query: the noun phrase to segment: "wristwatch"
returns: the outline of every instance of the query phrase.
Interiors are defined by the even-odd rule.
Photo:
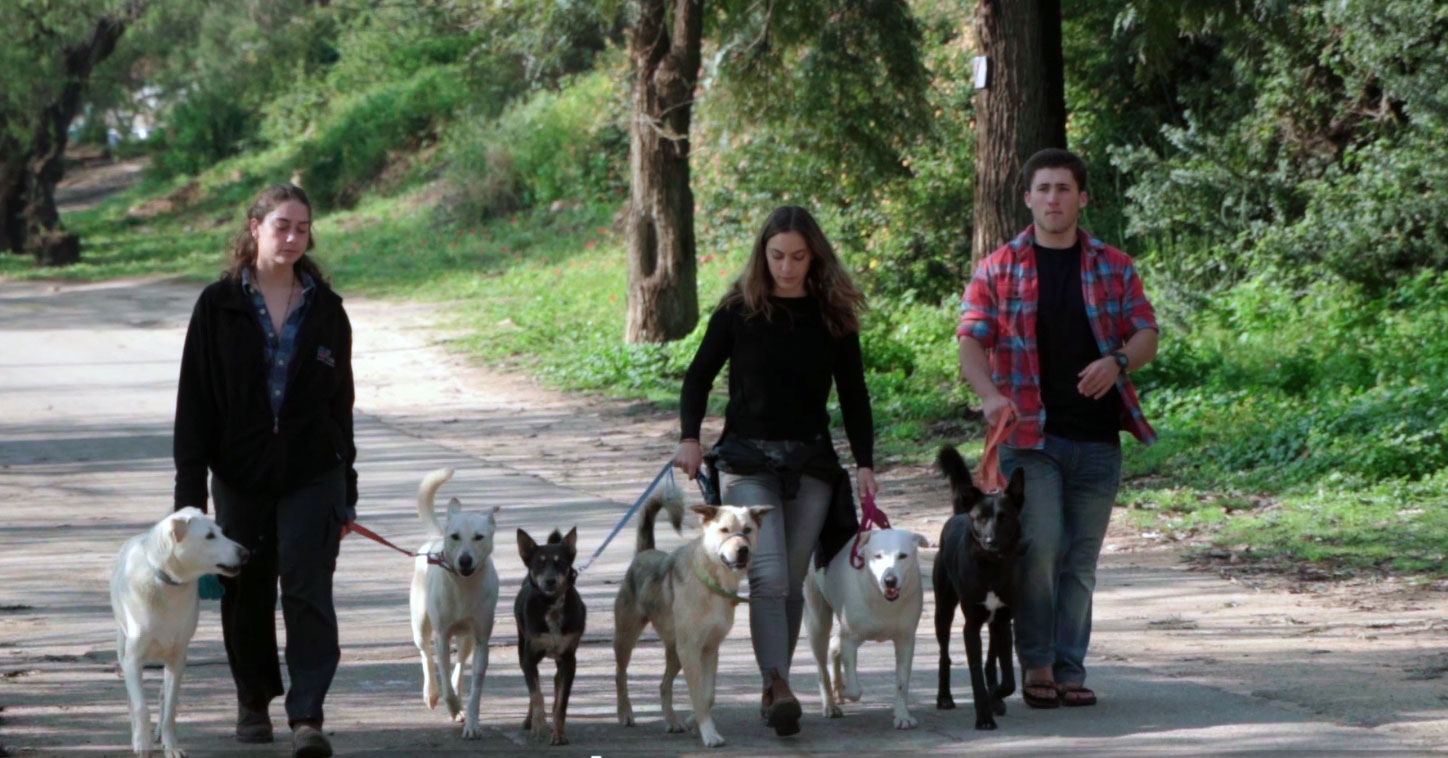
[[[1110,352],[1110,356],[1114,359],[1121,373],[1126,373],[1129,365],[1129,359],[1122,349],[1117,349]]]

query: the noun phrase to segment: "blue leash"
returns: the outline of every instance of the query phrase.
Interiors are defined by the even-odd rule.
[[[616,536],[647,499],[667,473],[673,483],[672,469],[674,460],[670,459],[663,467],[633,505],[616,525],[591,557],[578,570],[579,574],[587,570]]]

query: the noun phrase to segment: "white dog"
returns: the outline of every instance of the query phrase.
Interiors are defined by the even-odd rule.
[[[896,696],[894,704],[894,724],[897,729],[913,729],[918,723],[909,713],[907,703],[915,638],[923,607],[923,585],[918,559],[918,548],[929,544],[925,537],[906,531],[892,529],[865,532],[859,548],[866,561],[864,569],[855,569],[850,563],[851,549],[841,549],[825,570],[814,570],[806,577],[805,590],[807,631],[819,670],[823,715],[828,718],[842,717],[841,700],[859,701],[862,693],[857,673],[857,650],[864,641],[893,640],[896,660]]]
[[[627,670],[633,649],[646,625],[652,623],[665,646],[666,664],[660,691],[667,730],[673,734],[687,730],[674,711],[672,701],[673,682],[682,668],[700,735],[707,748],[725,745],[711,718],[720,648],[734,622],[735,600],[730,597],[745,575],[762,518],[771,506],[696,506],[692,509],[702,517],[702,535],[667,554],[654,548],[653,525],[657,512],[666,507],[676,531],[683,521],[683,495],[675,486],[657,490],[645,506],[638,530],[636,551],[614,605],[617,709],[619,723],[629,727],[635,722],[627,690]]]
[[[161,741],[167,758],[183,758],[186,754],[177,744],[175,725],[180,686],[186,663],[188,645],[196,630],[199,607],[197,581],[208,572],[236,576],[249,556],[247,549],[225,537],[216,523],[195,507],[186,507],[164,518],[146,532],[128,539],[117,556],[110,586],[111,602],[117,625],[117,655],[128,693],[132,749],[138,755],[147,756],[154,741]],[[153,735],[142,687],[143,663],[158,660],[165,664],[160,719]]]
[[[436,491],[453,476],[453,469],[439,469],[428,474],[420,484],[417,506],[423,524],[433,536],[417,552],[439,557],[442,565],[433,564],[425,554],[416,557],[410,596],[413,639],[422,656],[425,702],[431,710],[442,697],[454,721],[462,714],[460,691],[463,670],[470,656],[474,656],[467,711],[462,732],[463,739],[478,739],[483,735],[478,715],[481,692],[489,658],[489,645],[499,593],[499,581],[491,556],[494,545],[496,505],[486,513],[464,513],[456,497],[449,501],[445,525],[438,524],[433,504]],[[451,663],[450,641],[457,639],[457,660],[455,666]]]

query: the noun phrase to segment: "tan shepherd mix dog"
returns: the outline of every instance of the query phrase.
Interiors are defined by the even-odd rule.
[[[635,724],[627,690],[627,670],[634,647],[646,625],[652,623],[666,647],[666,666],[660,690],[663,714],[670,734],[688,731],[675,713],[672,702],[673,681],[683,669],[702,743],[709,748],[726,744],[711,719],[720,646],[733,626],[737,587],[746,572],[762,518],[771,506],[695,506],[691,509],[702,517],[703,534],[669,554],[654,548],[653,526],[658,511],[666,508],[676,532],[683,522],[683,495],[675,485],[656,491],[646,503],[638,530],[636,553],[614,604],[615,628],[616,682],[619,724],[626,726]]]

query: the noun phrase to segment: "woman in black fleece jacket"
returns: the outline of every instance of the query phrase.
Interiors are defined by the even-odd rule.
[[[273,735],[268,702],[283,692],[276,639],[275,608],[280,580],[291,688],[285,700],[295,756],[330,756],[332,750],[321,730],[323,701],[341,657],[331,585],[340,542],[355,516],[356,486],[350,325],[342,303],[305,252],[313,248],[310,203],[301,188],[286,183],[263,190],[247,213],[247,225],[235,239],[231,269],[202,292],[193,312],[184,347],[175,420],[176,506],[206,509],[208,469],[218,522],[227,535],[250,549],[252,557],[236,578],[223,579],[222,620],[224,641],[238,697],[237,739],[243,742],[271,742]]]
[[[780,736],[798,732],[801,706],[788,687],[789,668],[799,634],[804,602],[802,590],[811,554],[824,563],[853,536],[857,521],[847,473],[842,469],[830,439],[827,403],[832,382],[837,390],[856,467],[858,491],[862,498],[877,491],[872,469],[873,423],[860,349],[858,315],[865,303],[814,218],[802,207],[778,207],[766,221],[742,275],[716,308],[684,381],[681,402],[682,435],[674,463],[693,479],[704,459],[698,438],[712,382],[727,361],[730,365],[725,431],[706,458],[720,474],[724,504],[775,505],[765,518],[749,569],[751,636],[764,687],[762,715]]]

